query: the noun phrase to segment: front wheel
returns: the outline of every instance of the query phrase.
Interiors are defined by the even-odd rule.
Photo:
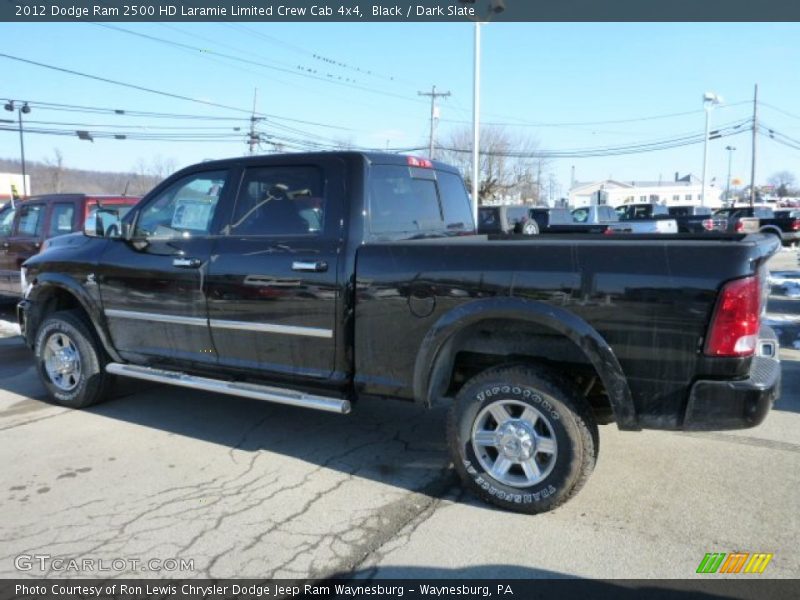
[[[583,486],[594,468],[598,449],[598,431],[589,406],[581,395],[549,370],[532,367],[501,367],[484,372],[465,384],[451,409],[448,421],[448,444],[454,465],[466,487],[484,500],[509,510],[532,514],[551,510],[569,499]]]
[[[104,399],[112,378],[105,371],[105,352],[79,313],[72,311],[61,311],[53,314],[42,323],[36,335],[34,350],[36,365],[42,380],[51,398],[59,404],[73,408],[82,408],[96,403]]]

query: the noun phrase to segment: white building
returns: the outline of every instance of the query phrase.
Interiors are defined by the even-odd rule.
[[[606,204],[615,207],[623,204],[649,202],[671,206],[673,205],[700,204],[702,196],[702,184],[699,179],[691,175],[679,178],[677,172],[674,181],[635,181],[607,180],[588,183],[577,183],[570,189],[569,200],[571,206],[576,207],[597,204]],[[714,208],[722,207],[722,190],[717,188],[712,181],[707,187],[708,198],[704,205]]]
[[[25,186],[23,186],[23,178],[21,174],[7,173],[0,173],[0,203],[10,200],[12,196],[12,192],[15,192],[17,197],[22,197],[24,192]],[[26,174],[25,178],[26,180],[28,193],[30,194],[30,176]]]

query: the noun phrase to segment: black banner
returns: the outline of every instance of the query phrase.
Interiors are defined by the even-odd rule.
[[[0,21],[20,22],[73,21],[113,21],[117,22],[172,21],[373,22],[514,21],[634,22],[639,21],[710,21],[714,22],[755,21],[800,21],[800,2],[793,0],[683,0],[455,0],[128,0],[0,0]]]
[[[747,576],[733,579],[704,578],[689,580],[593,580],[571,579],[513,580],[381,580],[329,579],[315,582],[292,580],[168,580],[146,579],[130,580],[78,579],[0,580],[0,600],[151,600],[225,600],[229,599],[254,600],[274,599],[319,600],[330,598],[347,598],[355,600],[393,600],[398,598],[453,600],[491,598],[497,600],[591,600],[600,599],[629,600],[712,600],[720,598],[786,600],[797,598],[797,581],[763,579]]]

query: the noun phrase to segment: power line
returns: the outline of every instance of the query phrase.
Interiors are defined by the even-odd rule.
[[[251,65],[286,73],[294,76],[298,76],[333,84],[357,89],[371,93],[392,97],[411,102],[419,102],[413,98],[391,92],[376,89],[360,85],[354,80],[328,74],[324,76],[317,75],[314,69],[298,66],[296,70],[235,56],[209,49],[197,47],[147,34],[126,29],[104,23],[90,23],[97,26],[179,48],[196,52],[205,58],[211,55]]]
[[[129,117],[164,118],[217,121],[233,121],[240,122],[250,120],[244,117],[230,117],[202,115],[181,113],[157,112],[142,111],[117,108],[98,107],[45,102],[32,100],[25,100],[29,105],[57,111],[104,114],[112,114]],[[345,131],[354,131],[353,129],[326,123],[317,122],[278,115],[267,113],[256,113],[266,118]]]
[[[705,111],[701,110],[696,110],[622,119],[595,121],[559,122],[538,122],[521,120],[515,120],[512,122],[485,122],[486,125],[503,126],[548,127],[575,127],[599,125],[606,125],[632,123],[668,119],[684,116],[701,114]],[[741,101],[743,102],[729,103],[722,105],[718,108],[734,107],[749,103],[749,101]],[[460,123],[472,123],[470,121],[447,119],[441,119],[445,122]]]

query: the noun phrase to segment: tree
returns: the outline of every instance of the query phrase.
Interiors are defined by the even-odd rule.
[[[790,188],[795,184],[795,178],[794,174],[785,170],[774,173],[768,180],[768,182],[775,187],[777,195],[782,198],[783,197],[791,195]]]
[[[479,178],[479,201],[511,199],[536,203],[540,203],[546,195],[546,186],[542,183],[545,176],[546,161],[536,155],[538,144],[534,138],[520,134],[514,134],[499,125],[481,128]],[[464,127],[452,131],[437,148],[437,159],[455,166],[460,170],[468,186],[471,186],[472,166],[472,130],[468,127]]]
[[[63,155],[59,148],[55,148],[53,152],[53,158],[48,158],[43,161],[45,167],[43,175],[46,182],[42,191],[44,193],[61,193],[63,189],[64,163]]]
[[[136,195],[142,195],[146,193],[161,181],[173,173],[176,169],[176,163],[174,159],[164,157],[158,154],[148,162],[140,158],[137,162],[134,168],[134,173],[131,179],[126,186],[129,194]]]

